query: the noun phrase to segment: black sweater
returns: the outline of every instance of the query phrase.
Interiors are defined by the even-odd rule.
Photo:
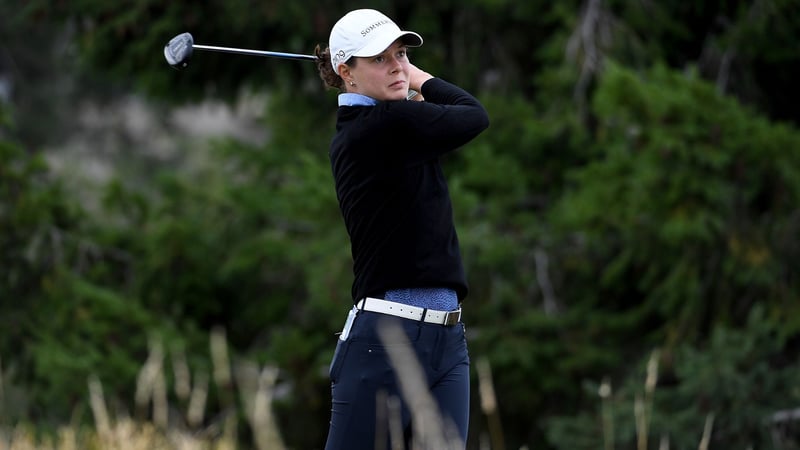
[[[438,158],[468,142],[489,126],[488,115],[480,103],[466,91],[435,77],[425,82],[420,90],[426,101],[385,101],[373,106],[339,106],[336,131],[330,150],[330,157],[340,208],[350,237],[355,276],[352,288],[353,301],[357,301],[367,296],[383,296],[386,290],[421,287],[442,287],[454,289],[460,300],[467,296],[468,289],[453,220],[452,206],[446,182]]]

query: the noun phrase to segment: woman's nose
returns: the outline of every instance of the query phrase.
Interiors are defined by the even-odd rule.
[[[391,73],[396,73],[400,71],[402,67],[402,66],[399,59],[394,57],[392,59],[393,64],[392,65]]]

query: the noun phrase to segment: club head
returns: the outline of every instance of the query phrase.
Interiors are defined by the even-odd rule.
[[[193,50],[193,38],[190,33],[186,32],[172,38],[164,47],[164,55],[168,63],[173,67],[177,69],[187,66]]]

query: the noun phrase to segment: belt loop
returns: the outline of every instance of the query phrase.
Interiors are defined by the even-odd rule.
[[[428,309],[429,308],[424,308],[420,319],[419,322],[421,323],[425,321]]]
[[[363,313],[365,308],[366,302],[368,298],[369,297],[364,297],[361,302],[361,312]]]

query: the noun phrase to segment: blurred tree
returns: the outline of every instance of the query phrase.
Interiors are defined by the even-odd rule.
[[[58,141],[69,128],[68,123],[75,88],[74,81],[75,77],[70,33],[65,25],[59,21],[52,20],[32,22],[20,14],[19,6],[4,0],[0,2],[0,101],[6,101],[15,118],[15,128],[7,131],[8,137],[23,143],[28,149],[37,149],[43,145]]]
[[[593,102],[598,121],[595,142],[596,159],[571,171],[570,180],[573,185],[553,211],[560,229],[577,231],[575,242],[585,242],[585,260],[595,268],[586,274],[589,278],[599,277],[594,296],[599,308],[644,308],[671,324],[670,339],[683,340],[701,336],[713,320],[741,325],[751,307],[759,301],[787,307],[800,287],[798,273],[791,262],[800,255],[793,238],[800,230],[794,215],[800,189],[800,154],[785,151],[800,144],[796,129],[770,123],[715,92],[714,88],[690,75],[679,74],[657,67],[642,77],[616,67],[606,72]]]
[[[720,91],[731,94],[781,120],[799,122],[792,106],[796,99],[790,79],[783,75],[795,73],[800,56],[797,46],[784,46],[800,33],[800,23],[792,0],[706,1],[698,3],[571,0],[567,2],[472,0],[456,3],[444,0],[420,4],[386,1],[371,5],[394,17],[402,25],[419,31],[426,37],[425,49],[417,52],[423,67],[472,89],[479,84],[489,90],[532,99],[538,92],[531,76],[551,67],[572,47],[584,65],[599,68],[605,55],[632,67],[645,67],[658,62],[680,70],[699,65],[701,75],[716,83]],[[266,62],[262,59],[205,52],[194,59],[189,68],[179,72],[167,70],[160,51],[169,39],[185,30],[192,33],[198,43],[310,53],[317,43],[326,43],[330,27],[346,11],[363,5],[349,1],[302,2],[292,1],[255,2],[251,0],[203,3],[173,2],[168,5],[148,0],[120,8],[98,1],[62,2],[55,5],[42,0],[33,0],[10,16],[49,28],[55,19],[70,24],[80,46],[79,59],[84,65],[132,82],[149,92],[171,99],[203,98],[206,94],[232,98],[244,87],[272,86],[276,77],[315,79],[313,65],[298,62]],[[573,42],[566,46],[569,33]]]
[[[146,354],[149,333],[161,333],[169,339],[169,319],[161,320],[124,294],[131,266],[129,256],[119,249],[103,245],[92,230],[93,222],[76,202],[67,196],[49,172],[41,156],[35,156],[8,142],[0,141],[0,285],[0,353],[17,378],[24,383],[23,397],[0,409],[12,420],[33,420],[40,423],[59,424],[72,414],[88,419],[85,383],[89,374],[98,374],[106,385],[111,398],[123,402],[132,397],[137,373]]]
[[[468,211],[459,219],[474,290],[469,303],[473,353],[490,355],[501,404],[507,417],[524,417],[532,408],[545,416],[570,404],[578,408],[583,400],[575,387],[592,374],[624,375],[627,361],[655,346],[702,345],[714,326],[742,327],[752,307],[761,305],[773,314],[794,317],[800,276],[794,263],[800,253],[793,237],[799,233],[796,208],[800,186],[798,153],[785,150],[800,145],[797,129],[767,122],[697,77],[657,67],[640,75],[610,63],[600,78],[592,102],[593,136],[590,140],[579,123],[570,139],[551,140],[553,136],[538,129],[551,118],[508,104],[493,118],[515,115],[516,121],[495,121],[487,138],[497,142],[483,145],[483,139],[462,156],[469,164],[452,175],[457,203]],[[504,428],[515,436],[529,436],[517,444],[534,441],[544,429],[511,418]],[[556,142],[564,144],[537,162],[538,149]],[[530,183],[553,176],[549,189]],[[510,161],[504,160],[520,148],[530,150]],[[536,389],[520,389],[528,380],[535,380]],[[541,175],[531,179],[522,175],[527,169]],[[569,129],[569,121],[549,130]],[[795,331],[796,319],[784,324]],[[510,148],[496,155],[489,149]]]
[[[617,448],[637,448],[638,435],[645,432],[650,448],[666,439],[671,448],[693,448],[699,444],[707,417],[714,416],[709,448],[726,448],[744,445],[756,448],[791,448],[791,441],[781,444],[779,428],[772,419],[777,411],[794,409],[800,399],[800,391],[791,388],[798,372],[796,324],[787,328],[784,317],[770,316],[762,306],[752,309],[744,328],[733,328],[721,324],[714,327],[708,343],[701,348],[683,343],[669,352],[655,352],[652,358],[640,362],[620,383],[620,387],[602,392],[597,382],[585,384],[587,397],[595,399],[595,407],[576,416],[558,417],[548,421],[549,441],[558,449],[595,449],[612,435]],[[638,401],[641,406],[638,416],[647,421],[646,430],[631,414]],[[668,363],[668,370],[657,369]]]
[[[299,414],[315,418],[314,423],[327,423],[329,385],[323,378],[336,339],[332,332],[338,328],[349,301],[350,254],[331,182],[327,154],[317,150],[325,145],[328,136],[313,129],[332,127],[330,108],[316,108],[286,93],[272,96],[267,114],[274,128],[270,142],[260,147],[228,139],[216,141],[208,164],[199,173],[165,172],[155,177],[155,198],[143,191],[116,182],[107,193],[104,204],[104,216],[116,224],[102,233],[105,245],[125,250],[133,261],[130,291],[152,315],[172,318],[192,338],[193,330],[206,331],[221,325],[238,357],[281,367],[281,382],[293,386],[286,397],[276,401],[286,440],[300,448],[312,448],[324,439],[327,429],[310,427],[291,419]],[[187,350],[202,351],[201,343],[196,340],[187,343]]]
[[[713,342],[715,330],[741,330],[754,307],[760,305],[782,333],[797,332],[797,206],[800,187],[797,128],[769,122],[766,116],[797,120],[780,105],[794,93],[777,94],[761,80],[785,80],[797,61],[797,48],[783,45],[798,34],[790,0],[743,2],[565,2],[482,0],[459,2],[441,0],[419,4],[383,1],[373,5],[426,36],[426,45],[411,56],[416,63],[479,94],[491,113],[492,128],[467,148],[445,158],[471,289],[466,317],[472,355],[490,357],[509,447],[559,448],[561,434],[547,433],[547,420],[596,406],[579,387],[589,379],[628,379],[653,346],[675,355]],[[315,2],[138,2],[121,7],[93,0],[56,3],[33,0],[18,11],[25,23],[42,24],[62,20],[74,30],[81,67],[98,77],[110,76],[172,102],[214,96],[231,99],[248,87],[267,90],[269,101],[263,123],[270,137],[262,146],[219,140],[207,165],[192,173],[154,166],[141,186],[117,180],[106,189],[104,203],[89,211],[45,179],[42,160],[23,157],[19,146],[6,144],[1,168],[4,262],[13,268],[0,287],[0,300],[23,298],[27,301],[2,304],[5,326],[41,312],[39,304],[58,312],[57,320],[35,322],[42,343],[18,358],[36,392],[51,393],[64,412],[81,391],[70,383],[57,384],[41,375],[62,369],[74,381],[121,340],[100,322],[82,332],[94,354],[64,363],[84,340],[53,340],[79,316],[123,322],[122,329],[154,328],[181,335],[189,352],[205,353],[205,332],[218,324],[226,328],[236,355],[279,365],[285,394],[277,403],[286,443],[299,448],[315,447],[324,439],[329,408],[325,368],[350,295],[349,247],[337,208],[326,152],[334,121],[334,93],[324,92],[311,64],[203,53],[184,71],[169,70],[160,49],[173,35],[190,30],[198,42],[306,53],[325,40],[333,21],[356,2]],[[144,342],[136,338],[106,372],[128,376]],[[700,388],[678,369],[687,356],[666,367],[688,398]],[[52,243],[57,231],[61,264],[53,264],[38,242]],[[16,349],[23,333],[18,326],[0,342],[0,352]],[[484,429],[476,401],[470,445],[476,446]],[[758,330],[750,328],[740,342],[756,342]],[[719,352],[727,363],[738,364],[727,351]],[[81,304],[75,312],[55,301]],[[785,358],[791,347],[770,350]],[[315,427],[291,419],[308,416]]]

